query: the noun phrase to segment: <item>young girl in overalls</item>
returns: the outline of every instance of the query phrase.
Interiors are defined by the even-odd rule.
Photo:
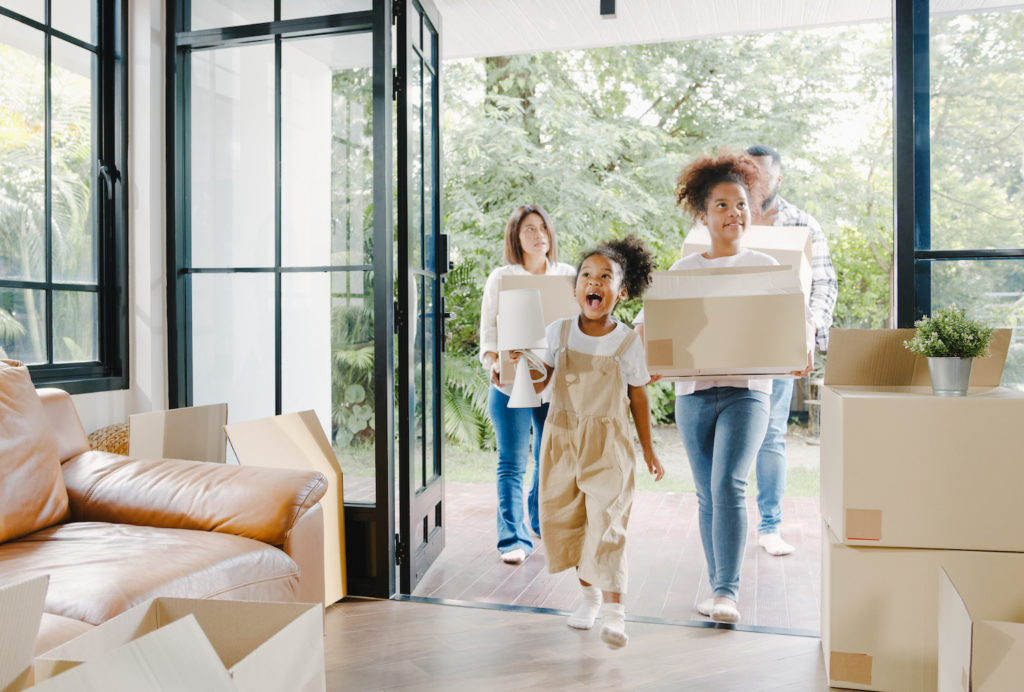
[[[659,481],[665,473],[652,448],[649,402],[644,388],[649,379],[642,344],[632,330],[611,316],[617,302],[629,296],[640,296],[649,284],[652,258],[640,240],[631,235],[625,239],[610,241],[583,255],[573,293],[581,308],[579,317],[555,321],[547,329],[548,350],[544,357],[553,392],[541,446],[540,515],[549,573],[576,567],[583,594],[583,604],[568,618],[569,627],[590,630],[600,610],[603,621],[601,639],[613,649],[627,644],[622,597],[627,588],[626,531],[634,493],[634,456],[629,424],[631,411],[648,471]]]

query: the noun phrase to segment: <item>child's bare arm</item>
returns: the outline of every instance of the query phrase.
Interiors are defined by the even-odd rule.
[[[629,385],[628,390],[631,411],[640,443],[649,472],[655,476],[655,481],[660,481],[664,475],[664,469],[654,452],[652,442],[650,408],[645,386],[635,386]]]

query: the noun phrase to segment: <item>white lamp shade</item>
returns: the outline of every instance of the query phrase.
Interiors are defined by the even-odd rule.
[[[540,291],[536,289],[510,289],[500,291],[497,318],[497,329],[498,349],[502,351],[547,348],[544,319]]]

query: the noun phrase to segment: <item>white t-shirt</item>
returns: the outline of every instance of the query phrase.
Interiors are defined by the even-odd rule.
[[[691,254],[676,261],[670,268],[671,270],[684,269],[694,269],[751,266],[772,266],[780,263],[772,257],[764,253],[746,248],[741,248],[738,254],[710,259],[706,258],[700,253]],[[674,383],[675,394],[679,396],[691,394],[697,391],[721,386],[728,387],[746,388],[770,394],[772,389],[772,379],[768,378],[745,379],[680,381]],[[634,320],[634,324],[643,323],[643,309]]]
[[[556,354],[561,345],[560,341],[562,324],[567,319],[571,319],[572,323],[569,332],[568,349],[591,355],[604,356],[612,356],[632,330],[619,321],[612,332],[598,337],[586,335],[580,330],[578,318],[564,318],[554,322],[548,326],[546,334],[549,349],[539,354],[547,365],[555,367],[557,359]],[[642,342],[638,337],[626,350],[619,361],[620,371],[626,384],[632,386],[643,386],[650,380]]]
[[[497,324],[498,296],[502,277],[510,275],[530,275],[521,264],[509,264],[497,268],[492,271],[486,281],[482,299],[480,325],[480,347],[479,358],[482,364],[484,354],[490,351],[497,353]],[[575,267],[561,262],[553,263],[548,260],[545,274],[575,276],[576,271]],[[507,395],[511,395],[513,385],[509,384],[498,388]],[[547,397],[546,391],[541,397],[546,401]]]

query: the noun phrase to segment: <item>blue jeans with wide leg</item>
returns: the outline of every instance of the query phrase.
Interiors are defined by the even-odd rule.
[[[519,548],[530,554],[534,546],[527,526],[524,505],[523,480],[531,458],[531,426],[533,431],[533,477],[528,499],[529,521],[534,533],[539,534],[538,496],[540,443],[548,407],[547,403],[534,408],[508,408],[509,397],[492,384],[489,394],[488,408],[496,436],[498,460],[497,469],[497,547],[500,554]]]
[[[782,515],[781,505],[785,493],[787,464],[785,436],[787,432],[791,401],[795,382],[793,379],[774,379],[770,402],[770,415],[766,433],[756,458],[756,476],[758,488],[757,500],[760,516],[758,531],[760,535],[778,533]]]
[[[713,594],[738,600],[740,574],[748,527],[745,496],[748,475],[765,432],[769,416],[769,397],[766,393],[743,388],[715,387],[676,398],[676,421],[692,470],[698,499],[699,527]]]

